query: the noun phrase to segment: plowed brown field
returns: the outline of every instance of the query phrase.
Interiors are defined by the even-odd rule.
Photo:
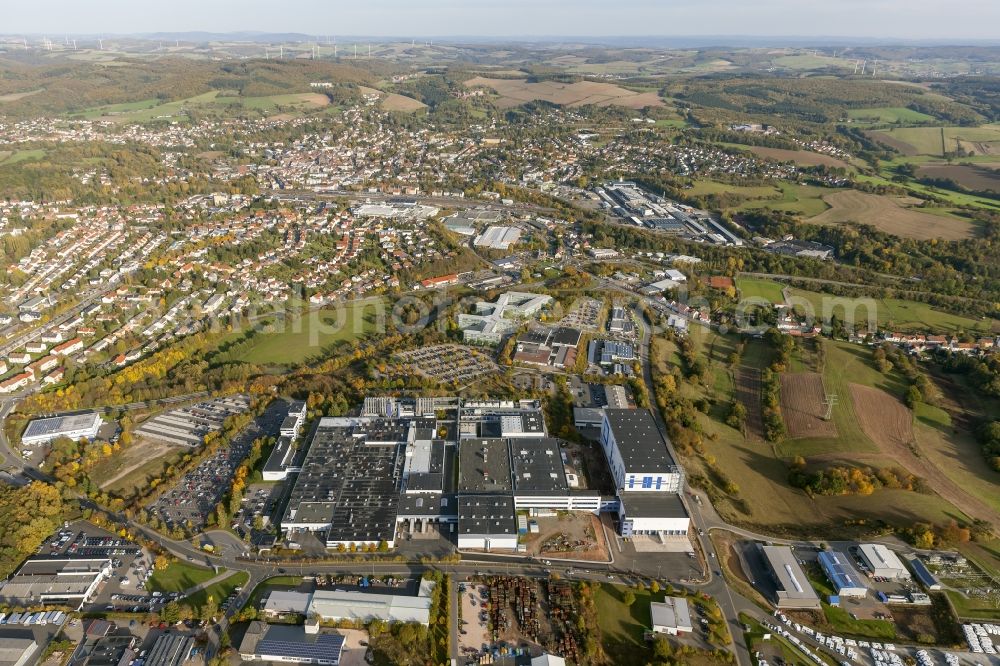
[[[826,410],[825,399],[825,392],[821,375],[817,373],[783,373],[781,377],[781,406],[783,419],[789,434],[793,438],[806,438],[811,437],[836,438],[839,434],[834,420],[824,420]]]

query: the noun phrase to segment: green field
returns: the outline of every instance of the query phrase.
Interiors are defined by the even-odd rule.
[[[777,184],[776,188],[764,187],[731,188],[738,194],[745,195],[747,200],[737,206],[735,210],[743,211],[756,210],[764,208],[789,213],[797,213],[805,217],[815,217],[830,207],[823,200],[823,195],[832,192],[828,188],[811,185],[801,185],[794,183],[781,182]],[[745,149],[747,147],[736,144],[730,144],[735,147]],[[725,192],[725,189],[718,188],[718,192]]]
[[[33,149],[29,150],[5,151],[0,152],[0,166],[8,166],[30,160],[36,160],[45,157],[46,153],[45,149]]]
[[[230,594],[234,592],[236,587],[240,587],[246,584],[250,578],[248,572],[236,572],[225,579],[197,592],[182,600],[181,603],[188,606],[193,609],[197,609],[203,606],[208,600],[211,597],[216,604],[222,603]]]
[[[298,589],[302,586],[303,580],[301,576],[276,576],[263,581],[252,591],[246,606],[257,608],[266,594],[273,590],[281,590],[285,591]]]
[[[877,107],[873,108],[853,109],[847,112],[850,119],[879,123],[926,123],[935,121],[935,117],[904,107]]]
[[[961,330],[986,334],[998,329],[999,322],[977,320],[937,310],[928,304],[910,300],[871,298],[864,297],[853,299],[796,288],[789,288],[789,300],[804,308],[803,301],[811,306],[813,316],[821,322],[833,313],[842,319],[852,315],[857,323],[867,326],[870,315],[868,305],[874,310],[874,319],[879,327],[892,329],[902,332],[914,332],[938,334],[956,333]]]
[[[774,187],[765,185],[759,186],[742,186],[710,180],[696,180],[688,192],[696,196],[715,194],[731,194],[754,199],[770,197],[776,197],[779,193]]]
[[[626,587],[618,585],[601,584],[595,593],[595,601],[603,648],[613,664],[646,664],[650,657],[647,645],[643,639],[643,633],[651,628],[650,601],[662,601],[665,595],[661,592],[654,596],[647,590],[633,590],[636,600],[630,607],[623,602],[623,597]]]
[[[793,70],[800,71],[830,68],[850,69],[854,64],[841,59],[823,55],[802,54],[800,55],[791,55],[778,57],[771,61],[775,67],[781,67]]]
[[[385,301],[368,299],[364,301],[352,301],[345,304],[339,309],[326,309],[310,311],[299,317],[274,323],[270,331],[266,330],[255,337],[255,342],[242,358],[245,362],[268,365],[296,365],[321,354],[324,348],[335,343],[355,340],[375,331],[377,327],[376,320],[377,304]]]
[[[176,559],[166,569],[154,572],[146,586],[148,590],[167,593],[172,592],[181,592],[212,579],[218,574],[211,569],[190,564]]]
[[[147,122],[162,118],[172,118],[184,116],[188,110],[196,110],[209,113],[229,110],[246,111],[269,114],[282,110],[296,111],[324,107],[329,103],[324,96],[307,93],[290,94],[259,97],[240,97],[224,91],[213,91],[189,98],[170,102],[162,102],[157,99],[147,99],[129,103],[109,105],[91,108],[73,116],[88,119],[106,118],[128,122]]]
[[[897,141],[901,141],[911,146],[916,154],[943,157],[945,151],[954,152],[959,146],[959,141],[968,142],[986,143],[996,145],[1000,140],[1000,125],[992,124],[975,127],[938,127],[896,128],[889,130],[881,130],[877,133],[884,134]]]
[[[854,383],[878,388],[897,396],[901,396],[906,388],[902,378],[895,374],[882,375],[871,364],[871,353],[867,348],[842,342],[823,341],[824,359],[823,383],[826,392],[837,394],[840,398],[833,411],[833,420],[837,427],[838,436],[834,438],[810,438],[806,440],[785,440],[776,446],[778,454],[789,458],[796,455],[806,456],[844,452],[878,453],[878,448],[867,436],[859,425],[850,396],[849,384]]]
[[[851,617],[848,611],[842,608],[823,603],[823,610],[831,629],[839,635],[887,640],[896,639],[896,627],[891,621],[876,619],[855,619]]]
[[[776,282],[760,279],[740,278],[736,280],[736,285],[741,299],[763,299],[775,304],[784,302],[784,297],[782,293],[782,285]]]
[[[708,414],[699,414],[706,453],[714,458],[719,469],[739,485],[739,495],[732,497],[710,487],[709,492],[717,509],[728,522],[777,534],[814,534],[846,520],[884,520],[894,524],[910,525],[914,522],[942,523],[962,513],[938,496],[900,490],[881,490],[874,496],[826,496],[813,499],[788,484],[789,469],[786,456],[828,454],[843,454],[848,459],[860,453],[880,462],[877,449],[857,424],[846,384],[853,382],[878,386],[901,395],[902,383],[894,376],[884,377],[871,366],[869,350],[860,346],[822,340],[825,350],[819,353],[826,390],[840,393],[841,398],[833,413],[840,433],[837,439],[787,441],[776,444],[749,442],[742,433],[724,423],[727,407],[733,399],[733,388],[728,379],[728,358],[738,337],[732,335],[721,336],[713,332],[699,338],[700,350],[708,363],[711,380],[700,386],[687,382],[682,384],[682,393],[692,400],[705,397],[714,402]],[[761,367],[769,361],[769,351],[765,343],[750,340],[741,361],[751,367]],[[691,477],[703,476],[711,478],[700,457],[684,456]],[[672,347],[666,346],[665,363],[677,363]],[[891,460],[884,460],[885,465],[896,464]]]

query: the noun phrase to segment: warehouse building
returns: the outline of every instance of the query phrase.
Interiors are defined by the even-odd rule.
[[[366,622],[377,619],[392,623],[397,622],[413,622],[428,625],[430,621],[430,612],[434,582],[422,579],[417,596],[374,593],[360,591],[328,590],[318,590],[312,593],[306,615],[324,621],[347,620]]]
[[[683,485],[683,473],[670,456],[665,442],[649,410],[637,409],[605,409],[600,440],[618,491],[641,492],[680,492]]]
[[[339,666],[344,646],[344,637],[338,633],[320,632],[316,626],[271,625],[255,620],[249,626],[239,647],[240,657],[247,662],[276,662],[306,664],[322,666]]]
[[[281,524],[286,534],[307,531],[325,533],[327,547],[386,544],[393,547],[404,456],[400,454],[408,442],[410,423],[398,419],[363,418],[323,418],[313,433],[309,449],[291,492]]]
[[[513,497],[507,493],[495,495],[460,495],[458,499],[459,510],[458,519],[458,535],[457,544],[459,549],[492,550],[516,550],[518,539],[517,524]]]
[[[521,229],[510,226],[489,226],[484,233],[480,235],[474,240],[474,244],[478,247],[484,247],[497,250],[507,250],[513,245],[517,243],[521,235]]]
[[[41,650],[31,630],[0,628],[0,666],[26,666],[33,663],[40,655]]]
[[[842,597],[849,597],[862,598],[866,597],[868,591],[860,575],[851,564],[848,557],[835,551],[824,551],[819,553],[818,557],[820,565],[833,585],[836,595]]]
[[[157,638],[145,661],[145,666],[180,666],[187,662],[195,645],[195,637],[177,634],[163,634]]]
[[[693,631],[688,603],[686,599],[681,597],[666,597],[663,603],[654,602],[650,604],[652,629],[654,633],[660,633],[674,636],[688,634]]]
[[[820,609],[821,605],[819,597],[809,582],[790,547],[784,546],[760,546],[761,552],[776,586],[775,595],[775,601],[778,608],[785,609]]]
[[[265,616],[273,618],[289,615],[306,615],[311,599],[311,594],[302,592],[281,590],[271,590],[262,605],[261,609]]]
[[[619,529],[622,536],[651,535],[686,538],[690,523],[688,515],[679,494],[684,486],[683,471],[674,461],[650,411],[639,409],[605,409],[600,439],[618,494]]]
[[[111,561],[107,559],[80,559],[31,557],[0,588],[0,603],[27,607],[39,605],[64,605],[79,609],[94,598],[101,583],[112,571]]]
[[[31,420],[21,437],[22,444],[30,446],[52,442],[57,438],[64,437],[76,440],[82,438],[92,440],[96,438],[103,423],[100,415],[95,412],[86,412],[82,413]]]
[[[689,529],[690,519],[679,495],[672,493],[645,493],[628,492],[619,494],[619,520],[621,537],[631,537],[642,534],[650,535],[655,534],[664,537],[686,537]]]
[[[910,573],[895,553],[885,546],[880,544],[861,544],[857,549],[862,560],[867,566],[873,577],[884,578],[891,580],[910,580]]]

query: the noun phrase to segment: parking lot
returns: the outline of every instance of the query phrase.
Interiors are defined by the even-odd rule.
[[[603,308],[603,304],[598,300],[590,298],[583,298],[573,303],[569,312],[559,323],[560,326],[589,330],[597,330],[600,326],[600,321]]]
[[[173,487],[151,504],[150,508],[159,516],[170,529],[179,526],[192,530],[201,530],[207,523],[208,516],[227,492],[236,469],[246,457],[254,439],[265,436],[276,436],[288,407],[281,401],[274,401],[261,416],[234,438],[230,446],[222,446],[219,450],[181,478]]]
[[[156,611],[170,599],[157,593],[149,593],[144,587],[152,572],[152,555],[142,549],[135,543],[106,531],[84,521],[79,521],[57,532],[41,546],[40,552],[48,555],[86,558],[106,558],[111,560],[113,569],[110,577],[102,583],[94,600],[86,609],[90,611],[116,611],[143,612]]]
[[[262,529],[270,525],[282,493],[282,484],[254,484],[247,487],[244,493],[240,510],[233,518],[233,522],[239,524],[247,533],[252,529]]]
[[[398,355],[411,370],[440,382],[462,384],[480,380],[499,371],[497,364],[484,351],[457,344],[441,344],[409,351]]]
[[[517,388],[524,391],[542,391],[550,393],[554,391],[554,384],[551,378],[539,373],[527,371],[523,371],[513,375],[511,382]]]

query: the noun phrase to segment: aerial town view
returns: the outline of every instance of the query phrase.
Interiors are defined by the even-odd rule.
[[[586,0],[241,1],[55,0],[4,5],[0,20],[0,666],[230,666],[259,663],[341,666],[1000,666],[1000,4],[976,0],[601,2]]]

